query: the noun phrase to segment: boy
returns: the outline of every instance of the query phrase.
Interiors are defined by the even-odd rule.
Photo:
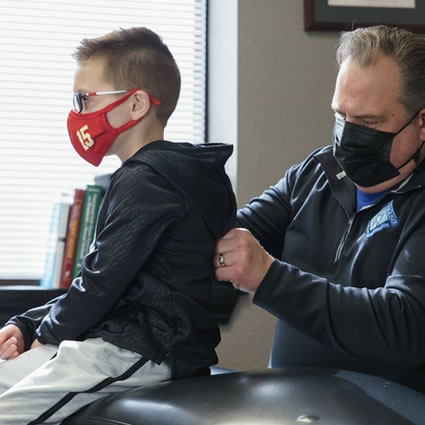
[[[223,166],[233,150],[231,146],[218,144],[198,145],[172,143],[163,140],[163,130],[177,102],[180,89],[180,74],[173,57],[167,47],[156,34],[145,28],[131,28],[113,32],[100,38],[83,40],[74,55],[78,64],[74,82],[74,110],[69,113],[67,125],[72,145],[85,160],[97,166],[105,155],[118,155],[123,165],[113,174],[98,217],[95,239],[89,253],[82,261],[81,273],[73,282],[67,293],[45,305],[12,318],[0,332],[0,358],[7,360],[0,365],[0,423],[10,425],[58,423],[81,407],[103,396],[137,386],[200,373],[218,360],[214,350],[220,339],[218,327],[207,311],[214,278],[211,261],[216,239],[233,226],[236,208],[234,194]]]

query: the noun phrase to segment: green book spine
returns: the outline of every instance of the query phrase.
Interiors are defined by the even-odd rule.
[[[95,232],[95,228],[100,205],[103,194],[103,188],[98,185],[87,185],[84,196],[79,230],[77,242],[75,259],[73,268],[72,279],[73,279],[77,276],[81,269],[81,260],[89,251]]]

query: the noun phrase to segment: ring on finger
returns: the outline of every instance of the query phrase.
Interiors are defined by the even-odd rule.
[[[224,256],[224,254],[223,253],[219,253],[218,258],[218,262],[220,266],[221,267],[225,267]]]

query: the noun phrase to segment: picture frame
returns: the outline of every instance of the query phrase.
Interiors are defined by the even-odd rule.
[[[381,24],[395,26],[419,33],[425,33],[425,1],[419,0],[392,0],[393,4],[398,4],[398,7],[382,7],[377,5],[382,4],[391,4],[391,0],[375,0],[377,7],[365,6],[356,6],[356,1],[350,0],[341,0],[337,1],[323,0],[304,0],[304,29],[307,31],[349,31],[359,27],[362,27]],[[358,4],[374,5],[374,0],[364,1]],[[346,3],[342,6],[336,5],[332,5],[332,3]],[[405,3],[409,7],[401,7]]]

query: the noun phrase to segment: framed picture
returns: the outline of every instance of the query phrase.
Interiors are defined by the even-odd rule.
[[[413,32],[425,33],[425,1],[421,0],[304,0],[304,28],[308,31],[312,30],[327,31],[348,31],[360,27],[382,24],[401,27],[409,30]]]

